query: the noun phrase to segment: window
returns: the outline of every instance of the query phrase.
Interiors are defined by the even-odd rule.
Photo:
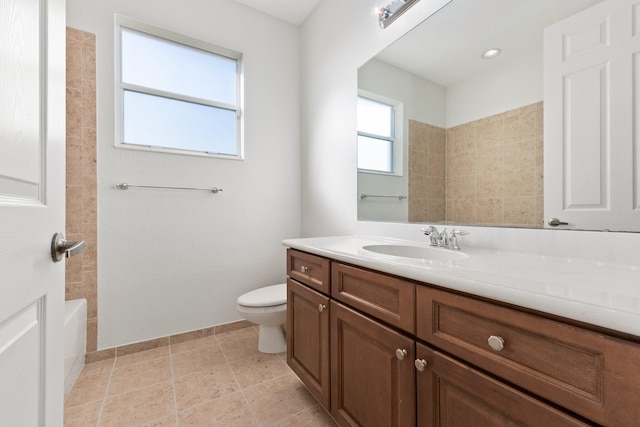
[[[394,105],[359,95],[358,100],[357,122],[358,134],[358,169],[362,171],[385,173],[394,173],[395,133],[395,109]]]
[[[118,147],[233,158],[242,158],[241,117],[241,54],[129,19],[118,15],[116,23],[118,37],[117,56],[117,118],[119,139],[116,143]]]

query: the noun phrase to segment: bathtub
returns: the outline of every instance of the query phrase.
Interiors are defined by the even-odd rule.
[[[64,378],[65,400],[83,368],[86,350],[87,299],[66,300],[65,305],[64,340],[64,352],[65,356],[64,369]]]

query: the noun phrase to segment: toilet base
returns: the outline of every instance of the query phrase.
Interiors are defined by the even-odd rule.
[[[281,325],[270,326],[264,325],[259,325],[259,337],[258,350],[263,353],[281,353],[286,351],[286,343],[284,334]]]

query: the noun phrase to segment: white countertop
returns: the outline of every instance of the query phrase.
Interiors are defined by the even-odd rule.
[[[332,237],[289,239],[282,242],[284,246],[372,269],[544,312],[627,333],[640,337],[640,268],[636,266],[610,264],[579,259],[534,255],[475,248],[463,248],[463,252],[470,256],[465,259],[437,261],[390,256],[364,250],[363,245],[392,244],[425,247],[429,245],[406,240],[365,236],[338,236]],[[442,247],[434,250],[449,251]]]

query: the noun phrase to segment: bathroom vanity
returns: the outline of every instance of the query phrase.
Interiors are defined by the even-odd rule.
[[[640,317],[638,271],[631,267],[477,249],[460,252],[429,248],[425,244],[377,238],[334,237],[286,240],[288,277],[287,363],[327,411],[341,426],[527,426],[640,425]],[[387,253],[394,245],[409,250],[409,256],[396,256],[364,249],[385,247]]]

